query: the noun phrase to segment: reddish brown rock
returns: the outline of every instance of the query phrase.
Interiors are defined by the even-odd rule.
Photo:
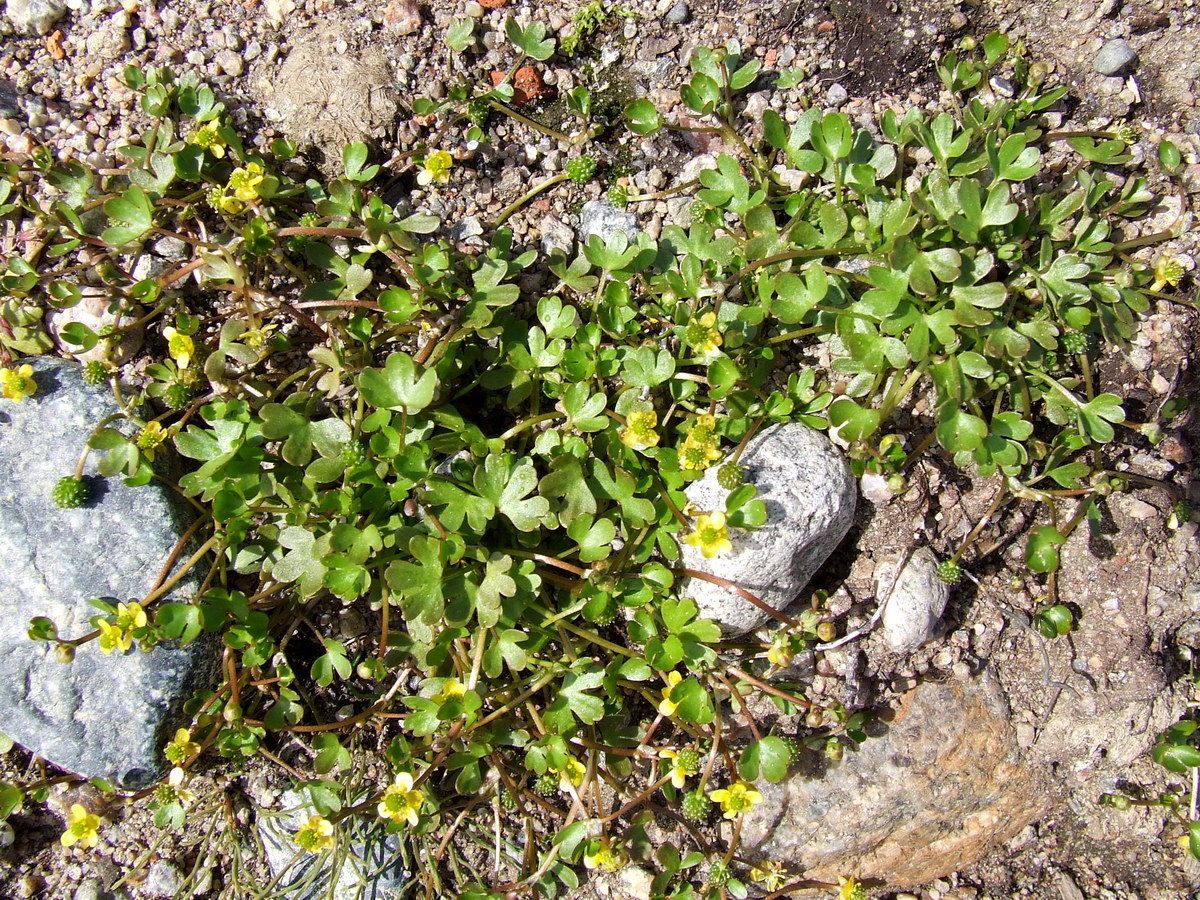
[[[758,784],[764,799],[745,819],[742,832],[743,848],[801,869],[807,877],[836,882],[837,876],[852,873],[860,879],[880,879],[896,889],[918,885],[968,866],[1047,811],[1054,800],[1037,770],[1021,762],[1003,696],[991,678],[944,684],[924,683],[909,693],[882,736],[872,738],[827,771],[801,771],[778,785]]]

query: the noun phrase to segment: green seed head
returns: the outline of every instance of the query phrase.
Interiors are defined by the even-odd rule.
[[[516,809],[517,805],[515,798],[508,789],[502,788],[498,794],[500,806],[507,811],[512,811]]]
[[[575,158],[566,164],[565,171],[569,179],[579,185],[584,185],[591,179],[597,168],[597,159],[589,154]]]
[[[92,386],[103,384],[109,378],[109,370],[107,365],[103,362],[96,360],[87,362],[84,366],[82,376],[85,383]]]
[[[52,491],[52,500],[58,508],[69,509],[80,508],[87,502],[88,496],[87,487],[83,480],[70,476],[65,476],[58,481]]]
[[[681,804],[682,814],[691,821],[698,823],[705,821],[712,807],[712,800],[700,789],[696,789],[684,795]]]
[[[486,123],[491,110],[487,101],[482,99],[476,99],[469,102],[467,115],[472,124],[482,128]]]
[[[710,867],[707,877],[707,882],[713,886],[722,887],[729,883],[733,875],[730,865],[722,860],[717,860]]]
[[[717,474],[717,479],[718,483],[723,489],[731,491],[739,487],[744,481],[744,471],[740,465],[729,461],[720,467]]]
[[[947,584],[952,585],[956,584],[963,578],[963,569],[957,562],[950,560],[945,560],[940,563],[937,569],[937,575],[940,580]]]
[[[548,772],[539,776],[535,783],[535,789],[541,796],[552,796],[557,793],[559,784],[559,778],[553,774]]]
[[[1071,354],[1080,354],[1087,353],[1089,348],[1088,334],[1072,331],[1061,334],[1059,340],[1064,352]]]
[[[606,196],[609,203],[618,208],[624,209],[628,203],[628,190],[624,185],[614,184],[608,190]]]

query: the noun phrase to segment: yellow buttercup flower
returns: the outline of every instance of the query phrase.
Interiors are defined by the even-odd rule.
[[[334,830],[333,824],[320,815],[312,815],[294,836],[295,842],[305,850],[311,853],[334,849],[335,845]]]
[[[395,776],[394,783],[387,788],[377,808],[379,815],[383,818],[396,823],[406,823],[414,828],[418,823],[420,810],[425,799],[419,790],[414,790],[414,779],[411,773],[401,772]]]
[[[624,856],[612,847],[607,837],[602,837],[589,843],[589,847],[584,856],[584,867],[591,870],[598,868],[608,872],[615,872],[624,865]]]
[[[153,461],[158,447],[173,433],[173,429],[164,428],[158,421],[151,421],[139,432],[135,440],[137,447],[143,451],[147,459]]]
[[[168,777],[168,785],[181,805],[188,807],[196,801],[196,794],[186,786],[186,772],[176,765],[171,771]]]
[[[226,145],[224,140],[219,133],[219,124],[215,121],[204,124],[193,131],[187,138],[187,142],[200,147],[210,152],[214,157],[221,158],[225,156]]]
[[[791,664],[794,659],[794,653],[791,646],[790,639],[785,635],[779,635],[773,642],[767,651],[767,658],[769,662],[776,666],[785,667]]]
[[[696,749],[686,749],[680,752],[670,748],[664,748],[659,751],[659,756],[669,761],[669,772],[672,785],[677,789],[681,789],[685,786],[687,777],[697,774],[699,770],[700,754]]]
[[[846,878],[838,876],[839,887],[839,891],[837,900],[865,900],[865,889],[862,885],[858,883],[854,877]]]
[[[560,775],[559,789],[565,792],[569,792],[570,787],[577,787],[582,784],[586,773],[586,768],[582,762],[572,757],[568,761],[565,767],[558,771]]]
[[[453,162],[453,157],[448,151],[440,150],[428,155],[423,164],[422,170],[418,173],[417,180],[419,184],[426,185],[433,183],[443,184],[448,182]]]
[[[1163,255],[1159,258],[1156,264],[1154,272],[1154,280],[1150,289],[1154,291],[1160,291],[1164,287],[1168,285],[1175,288],[1186,272],[1184,266],[1176,257]]]
[[[33,377],[33,367],[28,364],[24,364],[14,369],[0,368],[0,394],[6,399],[20,402],[26,397],[31,396],[37,391],[37,384]]]
[[[199,755],[202,749],[200,744],[192,740],[190,730],[181,727],[176,732],[173,740],[166,745],[164,752],[167,759],[174,764],[179,765],[191,758]]]
[[[99,830],[100,820],[98,816],[90,813],[80,804],[76,803],[71,806],[67,830],[60,836],[61,845],[69,848],[76,844],[89,849],[95,847],[99,841]]]
[[[673,690],[683,681],[683,675],[677,671],[671,671],[666,678],[667,685],[663,690],[661,694],[662,698],[658,706],[658,712],[664,716],[673,716],[678,706],[678,702],[672,699]]]
[[[716,314],[710,311],[691,321],[685,331],[685,341],[693,350],[704,356],[710,356],[718,353],[722,344],[722,337],[715,327],[716,321]]]
[[[168,353],[181,369],[188,368],[195,354],[195,344],[191,336],[179,332],[176,328],[169,326],[164,329],[163,334],[168,342]]]
[[[640,450],[655,446],[659,443],[659,436],[656,430],[657,420],[657,413],[653,410],[644,411],[638,410],[630,412],[626,419],[626,427],[620,434],[621,442],[632,449]]]
[[[786,876],[780,863],[768,860],[761,863],[750,872],[751,881],[762,884],[767,891],[776,891],[783,887],[786,882]]]
[[[100,620],[97,625],[100,632],[99,645],[101,652],[106,655],[118,650],[123,653],[131,648],[134,641],[134,631],[147,626],[148,618],[140,603],[133,602],[129,604],[119,603],[115,621]]]
[[[455,679],[448,679],[437,694],[433,695],[432,700],[439,705],[451,700],[460,700],[465,697],[466,691],[465,686]]]
[[[244,167],[237,167],[230,175],[226,187],[227,191],[237,199],[247,203],[259,200],[259,187],[265,179],[265,173],[263,168],[259,163],[251,162]]]
[[[762,795],[749,784],[738,780],[726,788],[720,789],[710,792],[709,796],[712,801],[721,805],[724,817],[728,819],[734,819],[743,813],[751,810],[753,806],[762,800]]]
[[[679,450],[680,466],[685,469],[698,470],[706,469],[714,462],[720,459],[719,438],[715,430],[716,424],[714,416],[705,414],[697,417],[691,423],[688,434]]]
[[[733,550],[724,513],[718,511],[710,513],[702,513],[697,516],[693,530],[683,539],[686,544],[698,547],[705,558],[711,558],[721,553]]]

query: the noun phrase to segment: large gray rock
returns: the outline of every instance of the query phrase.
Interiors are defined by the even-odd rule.
[[[17,31],[39,35],[48,35],[53,26],[65,13],[67,8],[65,0],[7,0],[6,11],[8,18]]]
[[[822,772],[820,759],[801,760],[800,771],[778,784],[758,783],[764,800],[743,818],[742,849],[784,862],[816,880],[836,881],[838,875],[853,873],[860,879],[878,879],[897,889],[922,884],[972,864],[1053,806],[1054,796],[1037,769],[1022,762],[1005,701],[996,683],[986,678],[958,683],[923,683],[906,695],[882,736],[868,738],[855,752],[847,752],[842,762]]]
[[[194,516],[189,506],[158,481],[136,489],[95,475],[95,453],[90,458],[84,475],[93,496],[85,509],[61,510],[50,499],[57,479],[73,472],[83,446],[97,422],[118,410],[109,388],[84,385],[79,365],[55,359],[33,360],[38,392],[20,403],[0,399],[0,557],[6,562],[0,569],[0,731],[57,766],[88,777],[105,777],[125,789],[140,789],[154,782],[164,769],[163,746],[179,723],[181,702],[210,679],[215,658],[210,644],[200,641],[183,650],[163,645],[149,653],[101,654],[95,640],[82,645],[71,665],[57,662],[50,645],[31,641],[26,632],[32,616],[48,616],[64,637],[79,637],[92,630],[88,620],[98,612],[86,602],[95,596],[125,602],[147,595],[167,557]],[[166,599],[183,599],[195,593],[200,576],[188,575]]]
[[[333,853],[317,854],[302,852],[293,837],[315,811],[302,795],[288,790],[281,797],[281,811],[259,812],[257,827],[272,875],[279,876],[278,888],[292,900],[328,900],[334,865],[338,865],[332,900],[397,900],[404,895],[409,876],[403,867],[400,852],[400,834],[388,834],[378,821],[365,816],[350,837],[348,847],[339,845]],[[343,820],[343,828],[351,823]]]
[[[903,653],[915,651],[935,635],[949,599],[949,586],[938,577],[938,558],[928,547],[921,547],[914,551],[897,576],[898,558],[887,559],[878,565],[874,574],[874,589],[876,600],[885,604],[882,620],[882,634],[889,648],[894,652]]]
[[[699,548],[683,545],[684,566],[723,578],[754,594],[772,608],[780,611],[789,605],[842,539],[852,524],[857,495],[855,483],[843,457],[825,435],[799,423],[767,428],[750,440],[740,460],[747,482],[755,485],[767,511],[767,523],[751,532],[731,528],[732,551],[705,560]],[[692,577],[681,592],[697,601],[701,616],[717,621],[728,634],[739,635],[769,621],[772,617],[730,589]],[[718,485],[716,465],[685,491],[692,506],[699,511],[723,511],[728,492]]]

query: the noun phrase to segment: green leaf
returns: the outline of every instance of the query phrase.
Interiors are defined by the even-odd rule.
[[[1056,604],[1041,610],[1036,617],[1036,622],[1041,633],[1049,640],[1069,633],[1073,625],[1073,616],[1069,608],[1061,604]]]
[[[654,387],[670,379],[675,372],[675,361],[670,350],[664,348],[656,351],[651,347],[642,346],[627,351],[622,363],[622,374],[626,383],[639,387]]]
[[[475,42],[475,24],[470,18],[457,17],[452,20],[445,33],[445,42],[454,51],[460,53],[474,46]]]
[[[509,574],[513,564],[512,556],[493,551],[485,566],[485,575],[476,592],[476,614],[480,625],[484,627],[493,627],[499,620],[501,611],[502,597],[513,597],[517,592],[517,584]]]
[[[323,586],[326,569],[324,559],[329,550],[330,535],[315,537],[309,530],[300,526],[289,526],[280,531],[277,541],[289,551],[271,567],[270,574],[279,582],[296,582],[302,596],[313,596]]]
[[[546,24],[539,22],[531,22],[529,26],[523,29],[514,18],[510,17],[505,20],[505,32],[511,42],[529,57],[539,61],[544,61],[554,54],[555,42],[553,38],[546,39]]]
[[[334,675],[343,680],[350,676],[351,666],[346,656],[344,645],[337,641],[330,639],[322,639],[326,653],[315,660],[311,668],[311,675],[316,682],[323,687],[327,687],[334,681]]]
[[[122,246],[133,242],[145,235],[153,225],[153,204],[146,192],[140,187],[134,185],[127,189],[121,196],[110,199],[104,205],[104,212],[117,224],[104,230],[102,238],[105,242],[115,246]]]
[[[1121,404],[1121,398],[1113,394],[1105,393],[1097,396],[1080,408],[1077,412],[1081,432],[1097,443],[1107,443],[1113,440],[1115,433],[1110,423],[1120,423],[1125,421],[1125,413]]]
[[[426,370],[416,364],[408,354],[398,351],[391,354],[386,361],[384,369],[366,369],[359,375],[359,384],[364,400],[372,407],[406,411],[410,414],[422,410],[432,402],[438,379],[435,370]]]
[[[829,420],[831,429],[835,431],[841,440],[851,442],[862,440],[875,432],[880,426],[880,414],[878,410],[860,407],[855,401],[848,398],[840,398],[829,406]]]
[[[1170,140],[1164,139],[1158,144],[1157,155],[1160,165],[1167,174],[1177,174],[1181,168],[1182,160],[1179,148]]]
[[[988,424],[982,419],[962,410],[949,407],[939,417],[939,423],[936,430],[939,443],[952,452],[975,450],[981,446],[988,432]]]
[[[706,725],[713,721],[715,715],[710,696],[696,678],[690,677],[674,687],[671,692],[671,699],[678,704],[675,714],[683,721],[699,725]]]
[[[536,530],[549,512],[549,502],[540,496],[528,497],[537,488],[538,478],[533,462],[527,458],[518,460],[511,454],[490,454],[485,460],[483,466],[476,469],[473,480],[475,488],[479,495],[490,502],[520,530],[528,532]]]
[[[313,739],[313,748],[316,752],[314,766],[316,773],[324,775],[336,769],[349,771],[352,764],[351,755],[347,748],[342,747],[336,736],[328,733],[321,733]]]
[[[400,605],[413,636],[428,643],[433,637],[432,626],[440,623],[444,610],[443,577],[444,563],[441,552],[443,542],[425,535],[416,535],[409,540],[408,550],[415,563],[400,558],[389,564],[384,576],[388,585],[400,598]]]
[[[1189,769],[1200,767],[1200,750],[1188,744],[1158,743],[1151,749],[1151,756],[1157,763],[1178,774],[1186,774]],[[1194,831],[1191,837],[1196,837]]]
[[[773,736],[768,736],[746,748],[742,753],[739,764],[739,774],[744,781],[755,781],[761,775],[767,782],[776,783],[786,778],[791,753],[782,738]]]
[[[1027,542],[1025,556],[1026,565],[1034,572],[1045,574],[1057,570],[1059,563],[1059,557],[1058,548],[1065,542],[1065,538],[1052,526],[1040,526],[1031,533]]]
[[[629,123],[629,127],[632,132],[639,135],[646,135],[657,131],[661,126],[661,119],[656,108],[652,102],[646,99],[639,99],[627,105],[624,112]]]

